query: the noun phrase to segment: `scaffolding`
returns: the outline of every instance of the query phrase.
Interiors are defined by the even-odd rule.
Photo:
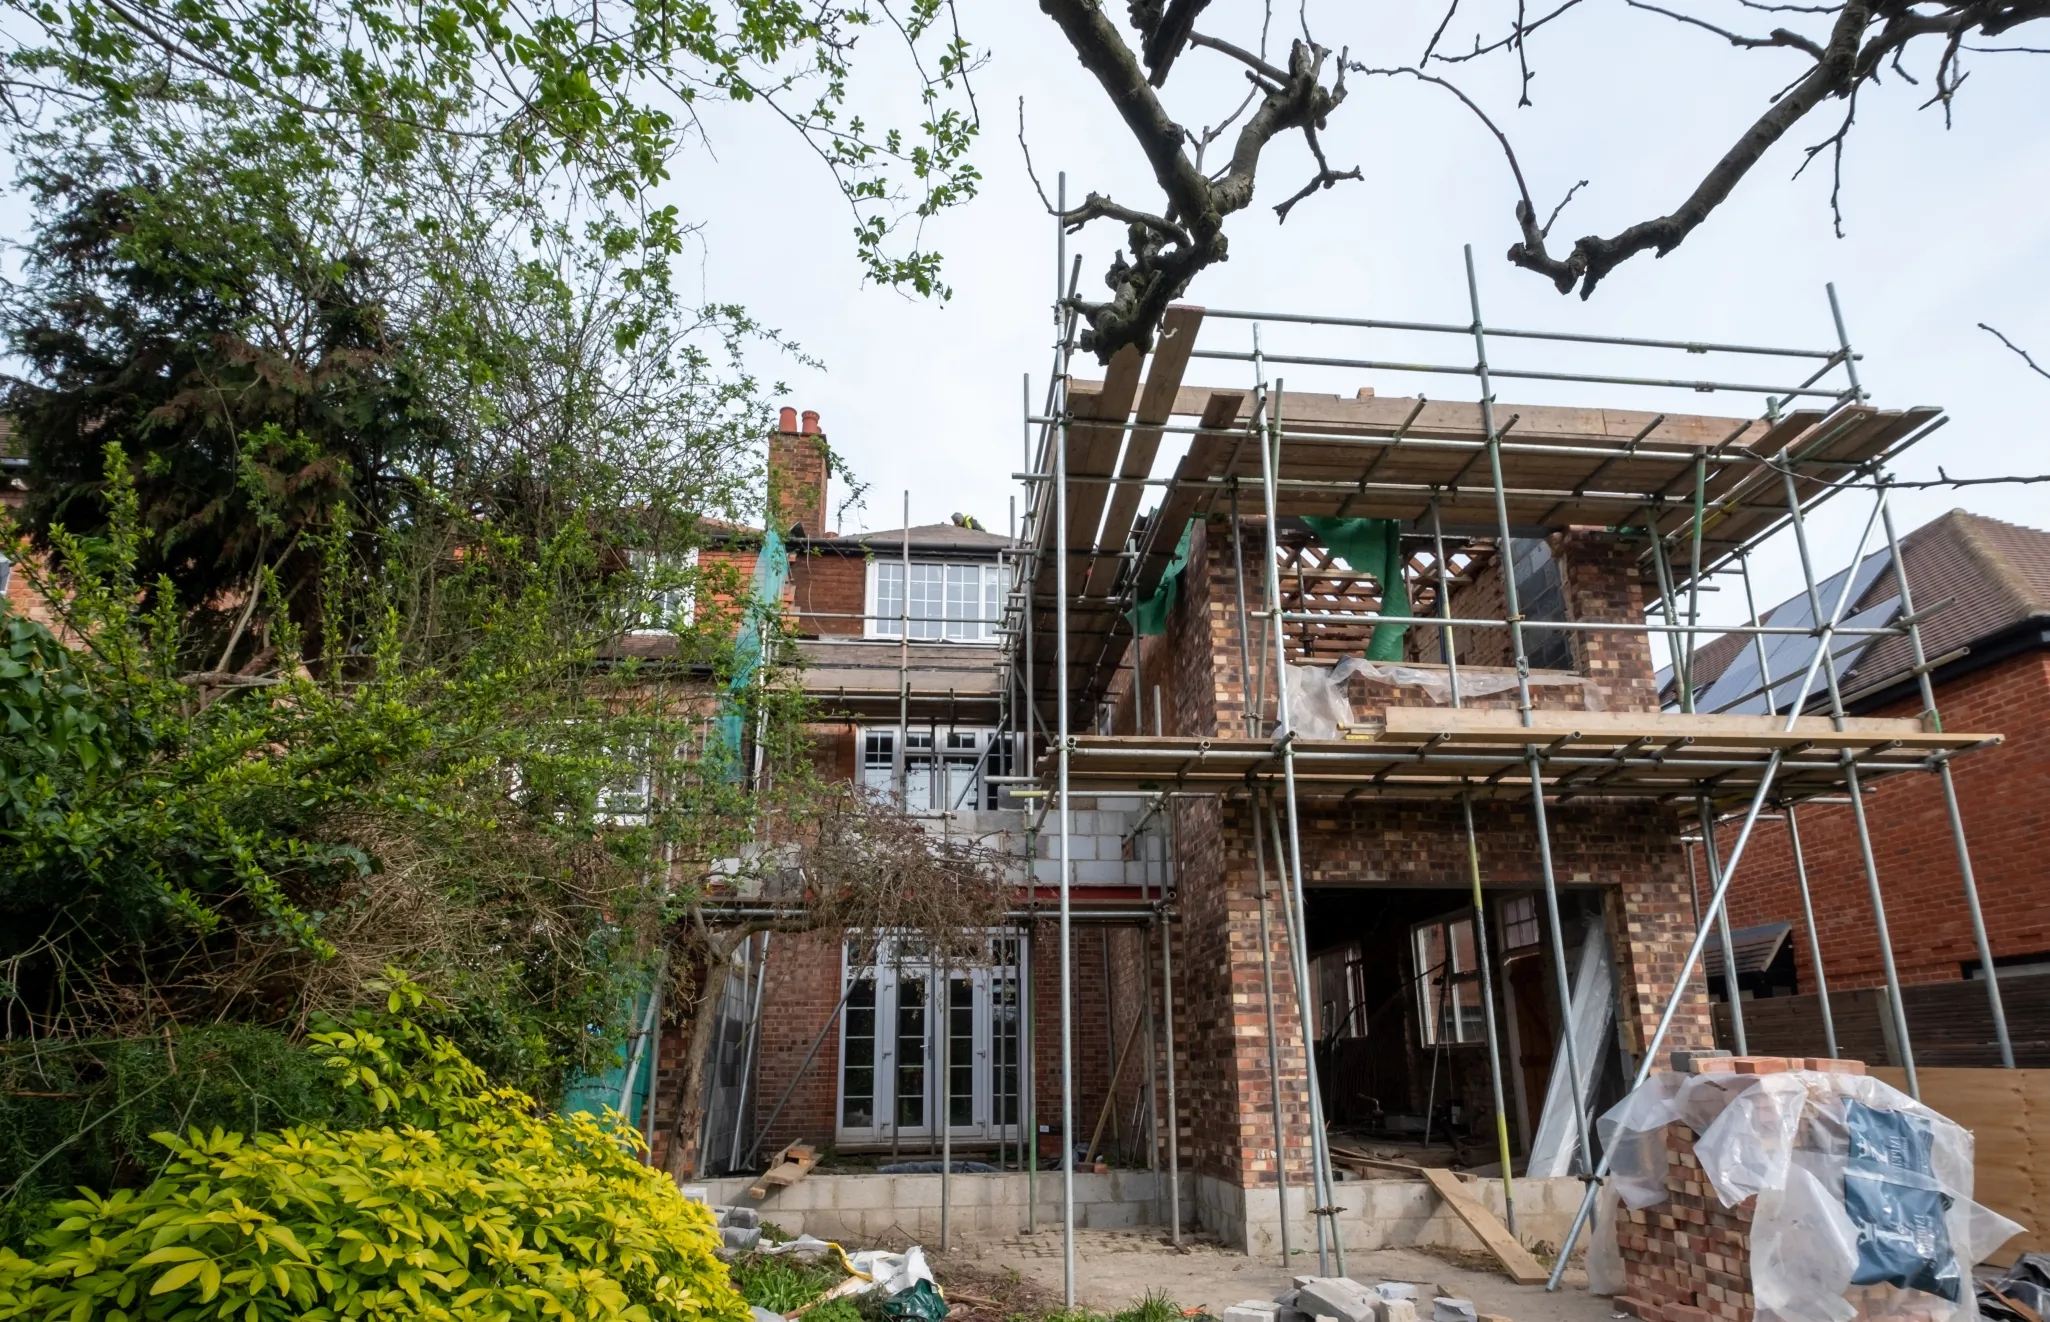
[[[1880,409],[1870,402],[1832,285],[1827,294],[1838,343],[1816,350],[1486,327],[1470,248],[1464,260],[1469,319],[1451,324],[1172,306],[1149,356],[1129,346],[1111,358],[1100,382],[1076,379],[1079,268],[1057,227],[1053,360],[1043,405],[1024,389],[1026,511],[1011,558],[1017,571],[1005,606],[1006,679],[1024,771],[1059,842],[1061,1132],[1073,1135],[1070,800],[1075,793],[1156,793],[1171,816],[1176,796],[1239,798],[1251,804],[1284,1253],[1290,1177],[1269,935],[1268,852],[1276,864],[1275,909],[1294,981],[1310,1130],[1308,1187],[1323,1272],[1346,1270],[1311,1029],[1300,805],[1309,796],[1438,798],[1462,805],[1477,935],[1485,939],[1473,803],[1506,798],[1529,806],[1562,1025],[1575,1022],[1547,811],[1583,799],[1679,804],[1700,814],[1712,892],[1634,1075],[1639,1084],[1653,1070],[1715,932],[1733,977],[1725,903],[1762,814],[1773,807],[1789,830],[1832,1052],[1834,1041],[1796,822],[1797,805],[1825,797],[1851,805],[1908,1091],[1920,1095],[1863,799],[1874,781],[1918,770],[1939,777],[2003,1064],[2014,1063],[1949,763],[1998,737],[1945,731],[1938,713],[1920,623],[1906,578],[1888,499],[1888,465],[1946,421],[1937,408]],[[1166,734],[1156,698],[1149,732],[1130,613],[1168,577],[1191,521],[1228,518],[1244,704],[1243,731],[1202,738]],[[1293,654],[1354,644],[1383,624],[1430,631],[1440,642],[1446,707],[1402,708],[1326,741],[1300,737],[1286,680]],[[1638,562],[1658,586],[1657,617],[1613,622],[1531,618],[1519,598],[1513,544],[1572,525],[1605,528],[1639,543]],[[1666,640],[1680,711],[1604,713],[1539,709],[1532,638],[1603,631]],[[1306,516],[1395,519],[1429,543],[1394,572],[1414,578],[1431,609],[1385,609],[1387,584],[1318,563],[1319,595],[1300,582],[1292,611],[1279,576],[1293,522]],[[1906,636],[1924,710],[1916,719],[1852,718],[1838,676],[1839,640]],[[1755,398],[1756,412],[1736,418],[1498,403],[1498,378]],[[1490,363],[1491,348],[1530,345],[1744,359],[1760,365],[1744,379],[1505,368]],[[1764,714],[1697,710],[1692,672],[1699,634],[1748,636],[1759,650]],[[1471,358],[1427,361],[1267,351],[1263,327],[1463,340]],[[1469,378],[1472,402],[1286,392],[1277,371],[1293,367]],[[1750,556],[1784,531],[1796,540],[1809,612],[1803,625],[1761,624],[1751,592]],[[1809,552],[1806,519],[1827,501],[1868,490],[1871,512],[1830,601]],[[1493,691],[1514,692],[1514,709],[1468,707],[1454,633],[1504,632],[1514,673],[1485,676]],[[1890,550],[1900,612],[1883,622],[1846,623],[1857,572],[1877,530]],[[1167,981],[1168,1169],[1177,1180],[1170,929],[1177,897],[1164,894],[1150,908]],[[1494,555],[1504,598],[1500,615],[1453,615],[1454,582]],[[1562,1035],[1580,1160],[1587,1176],[1602,1176],[1573,1033]],[[1699,598],[1715,577],[1741,579],[1751,616],[1744,626],[1702,625]],[[1257,497],[1265,554],[1259,609],[1248,606],[1241,496]],[[1133,733],[1078,733],[1129,669]],[[1491,992],[1486,1029],[1505,1187],[1515,1216]],[[1073,1156],[1062,1165],[1065,1298],[1075,1304]],[[1786,634],[1810,641],[1798,675],[1771,676],[1765,644]],[[1184,384],[1192,363],[1232,364],[1250,378],[1233,387]],[[1592,1179],[1548,1287],[1554,1288],[1596,1198]],[[1250,344],[1197,348],[1210,325],[1250,330]],[[1169,476],[1153,476],[1167,437],[1188,439]],[[1741,999],[1731,996],[1734,1037],[1744,1047]],[[1714,847],[1723,824],[1736,826],[1726,856]]]

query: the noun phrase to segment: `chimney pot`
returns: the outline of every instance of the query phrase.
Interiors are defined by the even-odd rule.
[[[792,407],[786,406],[780,409],[778,430],[786,434],[794,433],[797,428],[797,411]]]
[[[809,436],[819,434],[819,414],[812,410],[805,410],[802,415],[802,434]]]

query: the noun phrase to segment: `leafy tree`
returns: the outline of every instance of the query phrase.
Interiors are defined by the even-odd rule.
[[[223,115],[263,128],[268,142],[327,149],[375,174],[405,174],[438,154],[484,147],[510,189],[536,198],[560,188],[589,204],[607,245],[636,258],[661,284],[687,229],[675,208],[652,201],[709,102],[751,103],[780,120],[833,172],[848,205],[860,256],[873,279],[936,293],[940,257],[922,242],[923,221],[973,196],[979,179],[967,155],[977,127],[968,78],[977,59],[955,24],[951,0],[802,4],[787,0],[531,0],[419,7],[387,0],[198,0],[8,0],[0,87],[17,121],[47,128],[52,120],[116,125],[184,115],[190,128]],[[862,89],[864,104],[881,104],[909,123],[877,125],[851,108]],[[893,38],[899,59],[875,42],[856,44],[866,35]]]

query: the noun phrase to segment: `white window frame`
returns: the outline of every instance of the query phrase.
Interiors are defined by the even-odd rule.
[[[666,635],[678,628],[688,628],[695,624],[695,584],[687,584],[660,590],[651,590],[639,599],[635,622],[628,632],[637,636]],[[651,569],[664,564],[694,572],[699,568],[699,548],[692,547],[679,556],[646,551],[629,551],[628,558],[637,581],[645,581]]]
[[[1005,567],[999,561],[950,559],[914,556],[910,562],[915,577],[920,569],[940,569],[939,618],[911,614],[911,641],[993,645],[998,642],[1005,582]],[[883,572],[901,574],[904,561],[900,557],[877,553],[866,564],[864,599],[864,638],[898,641],[904,609],[884,615],[880,591]],[[963,571],[975,571],[974,608],[957,613],[950,601],[957,600],[956,576]],[[936,626],[934,634],[921,631]],[[958,587],[967,588],[965,577]]]
[[[1004,745],[1015,747],[1011,732],[994,727],[966,725],[934,725],[914,722],[908,730],[910,755],[924,764],[923,769],[906,775],[907,788],[924,785],[926,802],[914,802],[905,809],[913,815],[983,809],[989,799],[988,775],[1008,773],[1010,763],[1004,760]],[[888,723],[856,727],[856,780],[865,787],[887,796],[895,794],[896,726]],[[869,754],[871,739],[887,744],[891,761],[870,763]],[[961,776],[971,776],[975,792],[964,794],[967,787]],[[871,775],[872,769],[888,767],[881,777]],[[945,802],[936,801],[944,793]]]
[[[1483,1042],[1485,1007],[1480,1003],[1481,985],[1477,960],[1478,948],[1474,935],[1474,911],[1469,907],[1410,925],[1410,948],[1416,974],[1414,987],[1421,1042],[1426,1049],[1472,1045]],[[1439,933],[1449,966],[1439,973],[1425,963],[1424,935],[1434,929]],[[1475,961],[1472,967],[1463,967],[1454,933],[1463,926],[1466,930],[1468,950],[1464,954]],[[1453,994],[1440,1004],[1441,986]],[[1466,1004],[1468,997],[1459,993],[1471,990],[1472,1006]],[[1440,1032],[1449,1022],[1450,1034]]]
[[[951,1028],[950,999],[931,957],[899,947],[917,940],[900,933],[884,937],[874,965],[856,962],[853,948],[867,943],[850,933],[841,943],[841,985],[844,991],[858,976],[874,978],[872,1057],[871,1125],[847,1125],[848,1030],[843,1015],[834,1088],[835,1143],[846,1145],[876,1145],[909,1139],[926,1140],[936,1136],[935,1116],[949,1107],[948,1082],[940,1080],[935,1018]],[[966,1122],[948,1122],[954,1138],[961,1141],[1016,1141],[1020,1138],[1018,1079],[1007,1060],[1023,1046],[1017,1011],[1022,988],[1008,943],[1020,940],[1014,931],[991,930],[991,962],[949,968],[947,981],[968,986],[972,1020],[969,1061],[950,1060],[951,1067],[971,1069],[971,1118]],[[922,1054],[922,1121],[897,1127],[897,1027],[900,989],[908,981],[924,982],[926,1014]]]

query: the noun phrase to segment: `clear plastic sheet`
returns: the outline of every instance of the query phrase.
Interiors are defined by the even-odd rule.
[[[1794,1071],[1766,1076],[1655,1074],[1599,1121],[1604,1148],[1613,1154],[1611,1187],[1622,1202],[1639,1210],[1666,1200],[1665,1126],[1680,1121],[1696,1132],[1695,1153],[1707,1181],[1727,1208],[1757,1197],[1752,1224],[1751,1267],[1758,1322],[1849,1322],[1853,1318],[1930,1322],[1976,1322],[1978,1314],[1969,1285],[1970,1268],[2024,1227],[1973,1202],[1973,1139],[1968,1130],[1873,1077]]]
[[[1330,667],[1289,664],[1285,677],[1292,721],[1300,738],[1315,740],[1340,738],[1342,730],[1356,722],[1345,688],[1354,674],[1371,682],[1422,690],[1435,704],[1449,705],[1451,697],[1448,673],[1444,668],[1426,668],[1345,656]],[[1459,679],[1462,701],[1513,690],[1517,681],[1512,671],[1461,669]],[[1600,688],[1582,676],[1534,671],[1529,677],[1530,686],[1579,688],[1585,711],[1605,711]]]

